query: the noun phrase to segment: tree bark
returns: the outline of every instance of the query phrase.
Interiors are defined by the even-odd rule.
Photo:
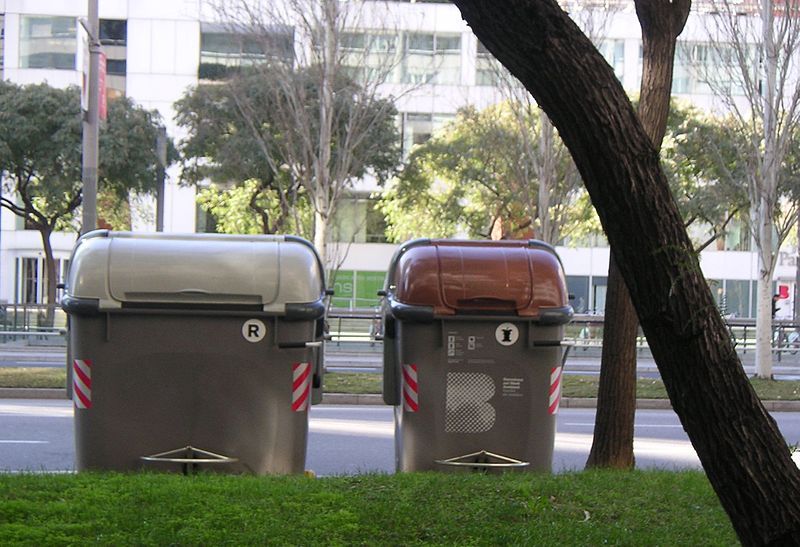
[[[790,457],[786,442],[749,383],[700,269],[700,265],[659,162],[659,156],[613,72],[591,43],[553,0],[504,0],[492,3],[479,0],[453,0],[482,43],[523,83],[550,117],[574,157],[605,230],[673,405],[740,540],[747,545],[800,543],[800,472]]]
[[[638,319],[626,287],[612,257],[609,269],[597,410],[592,448],[586,465],[592,467],[632,468],[635,464],[633,442],[636,401],[636,344],[638,333]],[[690,10],[691,0],[636,0],[636,9],[642,30],[643,42],[643,68],[638,115],[644,129],[656,149],[660,149],[666,130],[669,113],[676,41],[683,29]]]
[[[53,326],[55,317],[55,306],[57,285],[55,259],[50,239],[53,229],[45,225],[38,226],[45,256],[45,278],[46,282],[45,295],[46,312],[44,316],[44,326]]]
[[[631,469],[635,464],[633,445],[636,398],[636,339],[638,332],[638,320],[626,287],[613,256],[610,260],[603,335],[603,342],[596,414],[593,441],[586,467]]]

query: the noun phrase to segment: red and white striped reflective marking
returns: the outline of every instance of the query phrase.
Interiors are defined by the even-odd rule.
[[[91,375],[92,361],[88,360],[76,360],[73,361],[73,398],[76,409],[88,409],[92,407],[92,388]]]
[[[553,415],[557,414],[559,408],[561,396],[562,367],[551,368],[549,394],[549,414]]]
[[[311,382],[311,363],[294,363],[293,366],[292,406],[292,411],[297,412],[302,412],[308,410],[309,405]]]
[[[419,409],[418,386],[418,369],[416,364],[405,364],[402,366],[403,380],[403,401],[404,411],[411,412],[417,412]]]

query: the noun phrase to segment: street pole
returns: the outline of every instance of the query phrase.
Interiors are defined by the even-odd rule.
[[[82,146],[83,154],[82,177],[83,184],[82,199],[82,223],[81,234],[97,229],[97,194],[98,172],[99,140],[99,62],[100,53],[99,32],[98,0],[88,0],[88,26],[87,30],[89,42],[89,74],[87,83],[88,89],[88,109],[84,116]]]

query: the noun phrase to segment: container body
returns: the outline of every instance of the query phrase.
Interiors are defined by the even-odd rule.
[[[277,474],[301,473],[304,469],[307,439],[309,399],[316,349],[280,349],[277,342],[312,339],[314,322],[290,322],[267,316],[177,315],[166,313],[115,313],[72,317],[70,335],[74,367],[89,364],[90,390],[78,385],[74,390],[76,470],[106,470],[127,471],[141,469],[180,471],[180,464],[148,462],[142,458],[189,446],[232,458],[237,461],[221,465],[201,464],[199,468],[234,473]],[[255,320],[266,327],[266,336],[258,342],[250,342],[242,333]],[[299,391],[295,387],[295,372],[304,366],[311,376]]]
[[[561,264],[551,247],[535,242],[475,242],[436,240],[420,240],[404,245],[395,256],[386,281],[384,307],[384,400],[395,407],[396,470],[401,471],[523,470],[528,471],[550,471],[561,391],[564,325],[572,318]]]
[[[69,317],[68,370],[75,410],[76,469],[128,471],[142,469],[186,472],[187,468],[233,473],[276,474],[302,473],[305,465],[309,406],[321,399],[322,359],[321,325],[324,320],[324,273],[313,246],[299,238],[132,234],[128,233],[96,232],[80,238],[73,253],[63,306]]]
[[[530,322],[479,319],[475,320],[447,320],[426,324],[401,321],[398,326],[398,366],[395,371],[403,402],[395,406],[396,442],[396,467],[398,471],[459,470],[453,466],[437,462],[485,451],[527,463],[522,469],[529,471],[550,471],[561,386],[561,346],[533,346],[530,341],[535,325]],[[502,345],[496,340],[508,329],[519,334],[515,344]]]

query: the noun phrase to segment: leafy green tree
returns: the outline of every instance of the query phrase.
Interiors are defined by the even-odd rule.
[[[23,218],[27,226],[38,231],[41,236],[45,258],[46,302],[54,303],[56,294],[56,273],[50,237],[53,231],[66,228],[73,222],[75,213],[81,204],[82,192],[81,136],[82,126],[79,91],[76,87],[57,89],[44,84],[20,86],[9,82],[0,82],[0,171],[3,175],[3,195],[0,199],[0,206]],[[155,145],[160,118],[157,113],[142,109],[125,97],[110,102],[107,122],[101,130],[99,180],[101,192],[123,200],[132,192],[147,193],[155,188],[158,163]]]
[[[555,243],[572,234],[593,213],[589,202],[579,198],[583,193],[581,182],[565,148],[558,144],[555,165],[556,177],[554,187],[550,188],[548,234],[541,233],[538,169],[537,146],[530,146],[529,136],[519,130],[518,117],[522,110],[509,103],[503,103],[480,111],[471,107],[460,110],[454,121],[439,134],[413,151],[403,172],[387,189],[381,201],[381,207],[388,219],[390,238],[397,241],[416,236],[450,237],[465,229],[472,237],[488,237],[501,231],[503,237],[528,237],[532,235]],[[526,123],[533,133],[542,121],[536,112],[530,112]]]
[[[273,188],[265,188],[258,179],[248,179],[242,183],[226,189],[213,184],[199,191],[197,198],[198,204],[206,211],[213,215],[217,223],[217,230],[222,233],[245,234],[257,234],[274,233],[278,230],[269,220],[281,217],[281,194]],[[292,217],[280,224],[290,232],[310,238],[312,217],[307,200],[297,201],[289,213]]]
[[[686,225],[693,228],[696,249],[700,251],[725,234],[728,223],[734,218],[747,222],[748,197],[742,181],[745,174],[740,158],[736,152],[739,135],[731,131],[727,121],[683,104],[673,103],[670,112],[667,129],[662,146],[662,164],[669,179],[671,187]]]
[[[381,181],[388,177],[400,161],[399,138],[394,122],[396,111],[389,100],[370,98],[370,104],[357,104],[364,99],[353,81],[340,74],[334,85],[332,164],[338,166],[338,183],[325,189],[317,188],[313,166],[317,152],[314,145],[292,120],[297,113],[293,105],[297,96],[302,96],[306,124],[312,127],[319,122],[317,67],[298,69],[292,73],[291,92],[286,92],[287,76],[273,77],[270,72],[285,70],[267,63],[255,69],[240,71],[223,83],[201,84],[176,103],[177,123],[188,130],[188,137],[181,143],[184,160],[184,178],[195,183],[208,179],[226,188],[245,185],[241,193],[231,191],[218,195],[246,201],[247,206],[238,209],[240,215],[259,218],[233,220],[237,208],[227,206],[225,226],[234,229],[238,225],[252,230],[255,222],[265,234],[290,230],[306,233],[306,209],[315,208],[312,192],[327,192],[326,202],[337,203],[351,183],[371,172]],[[355,136],[353,111],[358,111],[371,122]],[[209,192],[203,192],[205,206],[212,206]],[[223,204],[215,198],[213,207],[220,213]]]

